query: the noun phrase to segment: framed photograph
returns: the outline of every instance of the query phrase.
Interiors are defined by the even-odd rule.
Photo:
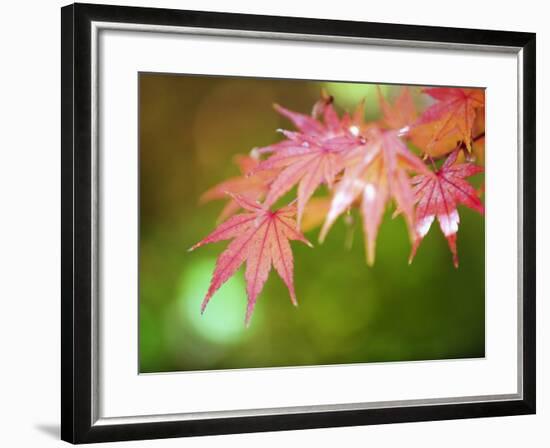
[[[75,4],[62,8],[62,439],[79,443],[497,416],[535,413],[535,34],[527,33],[94,5]]]

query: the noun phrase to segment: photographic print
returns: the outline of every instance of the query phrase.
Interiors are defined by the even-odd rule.
[[[62,272],[61,285],[61,439],[81,443],[534,414],[536,410],[536,39],[535,33],[182,10],[79,4],[62,7],[61,72]]]
[[[482,88],[445,87],[231,77],[139,72],[139,373],[151,373],[476,358],[485,357],[485,227],[484,208],[485,94]]]

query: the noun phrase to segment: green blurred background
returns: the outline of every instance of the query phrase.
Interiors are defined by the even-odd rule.
[[[376,264],[371,268],[366,266],[360,218],[356,215],[351,229],[340,217],[324,244],[311,249],[299,243],[292,243],[295,260],[295,284],[299,307],[293,307],[283,281],[272,271],[258,301],[249,329],[244,326],[246,299],[243,268],[215,294],[202,317],[199,306],[207,290],[216,259],[227,243],[211,244],[189,254],[186,250],[213,230],[224,202],[198,203],[199,196],[211,186],[239,173],[232,160],[236,154],[246,154],[251,148],[279,141],[276,129],[292,127],[271,108],[274,102],[307,114],[323,88],[334,96],[338,111],[351,110],[365,97],[368,119],[379,118],[375,85],[361,84],[175,75],[141,73],[139,78],[140,172],[139,364],[141,373],[176,371],[484,357],[485,344],[484,267],[484,218],[464,207],[459,207],[461,223],[457,241],[461,267],[454,269],[446,241],[435,222],[410,267],[407,262],[410,246],[403,218],[391,219],[391,209],[386,213],[377,242]],[[399,86],[381,86],[386,96],[391,99],[399,92]],[[315,244],[319,228],[305,234]],[[424,101],[417,89],[413,89],[416,101]],[[351,249],[345,246],[353,236]]]

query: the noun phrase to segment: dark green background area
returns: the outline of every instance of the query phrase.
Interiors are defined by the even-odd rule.
[[[148,74],[140,74],[139,90],[140,194],[140,232],[139,363],[141,373],[199,370],[483,357],[485,344],[484,263],[484,217],[460,205],[461,223],[457,241],[461,267],[454,269],[446,241],[435,222],[410,267],[407,262],[410,246],[403,218],[390,218],[393,207],[389,208],[379,231],[375,266],[366,267],[360,217],[353,214],[351,227],[339,219],[323,245],[317,244],[318,228],[305,235],[316,245],[313,249],[294,241],[295,284],[299,307],[292,307],[284,282],[272,271],[258,302],[249,329],[244,326],[246,299],[243,268],[217,292],[201,317],[200,304],[207,290],[216,259],[227,243],[210,244],[190,253],[186,250],[213,230],[224,202],[197,203],[204,190],[239,172],[231,162],[234,156],[281,139],[275,129],[292,126],[272,109],[274,101],[291,109],[308,113],[324,87],[334,96],[338,110],[352,109],[364,97],[367,101],[367,118],[379,117],[375,85]],[[399,87],[383,86],[384,94],[393,99]],[[426,101],[417,89],[413,90],[417,101]],[[473,181],[479,185],[482,175]]]

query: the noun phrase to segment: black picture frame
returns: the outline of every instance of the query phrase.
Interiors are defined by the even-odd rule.
[[[536,393],[535,360],[535,308],[536,292],[535,281],[536,259],[535,161],[536,109],[535,71],[536,35],[528,33],[450,28],[235,14],[83,4],[74,4],[62,8],[61,58],[62,142],[62,277],[61,333],[62,347],[61,374],[61,438],[68,442],[79,443],[284,430],[499,416],[535,413]],[[473,44],[491,47],[514,47],[522,52],[523,105],[521,110],[523,138],[521,202],[523,221],[521,277],[523,297],[521,313],[523,332],[522,339],[523,395],[521,399],[487,402],[428,405],[322,412],[315,412],[179,421],[166,421],[94,426],[92,419],[92,333],[94,323],[92,317],[92,237],[91,82],[91,25],[93,21],[100,21],[222,29],[384,39],[395,41],[438,42],[452,45]]]

